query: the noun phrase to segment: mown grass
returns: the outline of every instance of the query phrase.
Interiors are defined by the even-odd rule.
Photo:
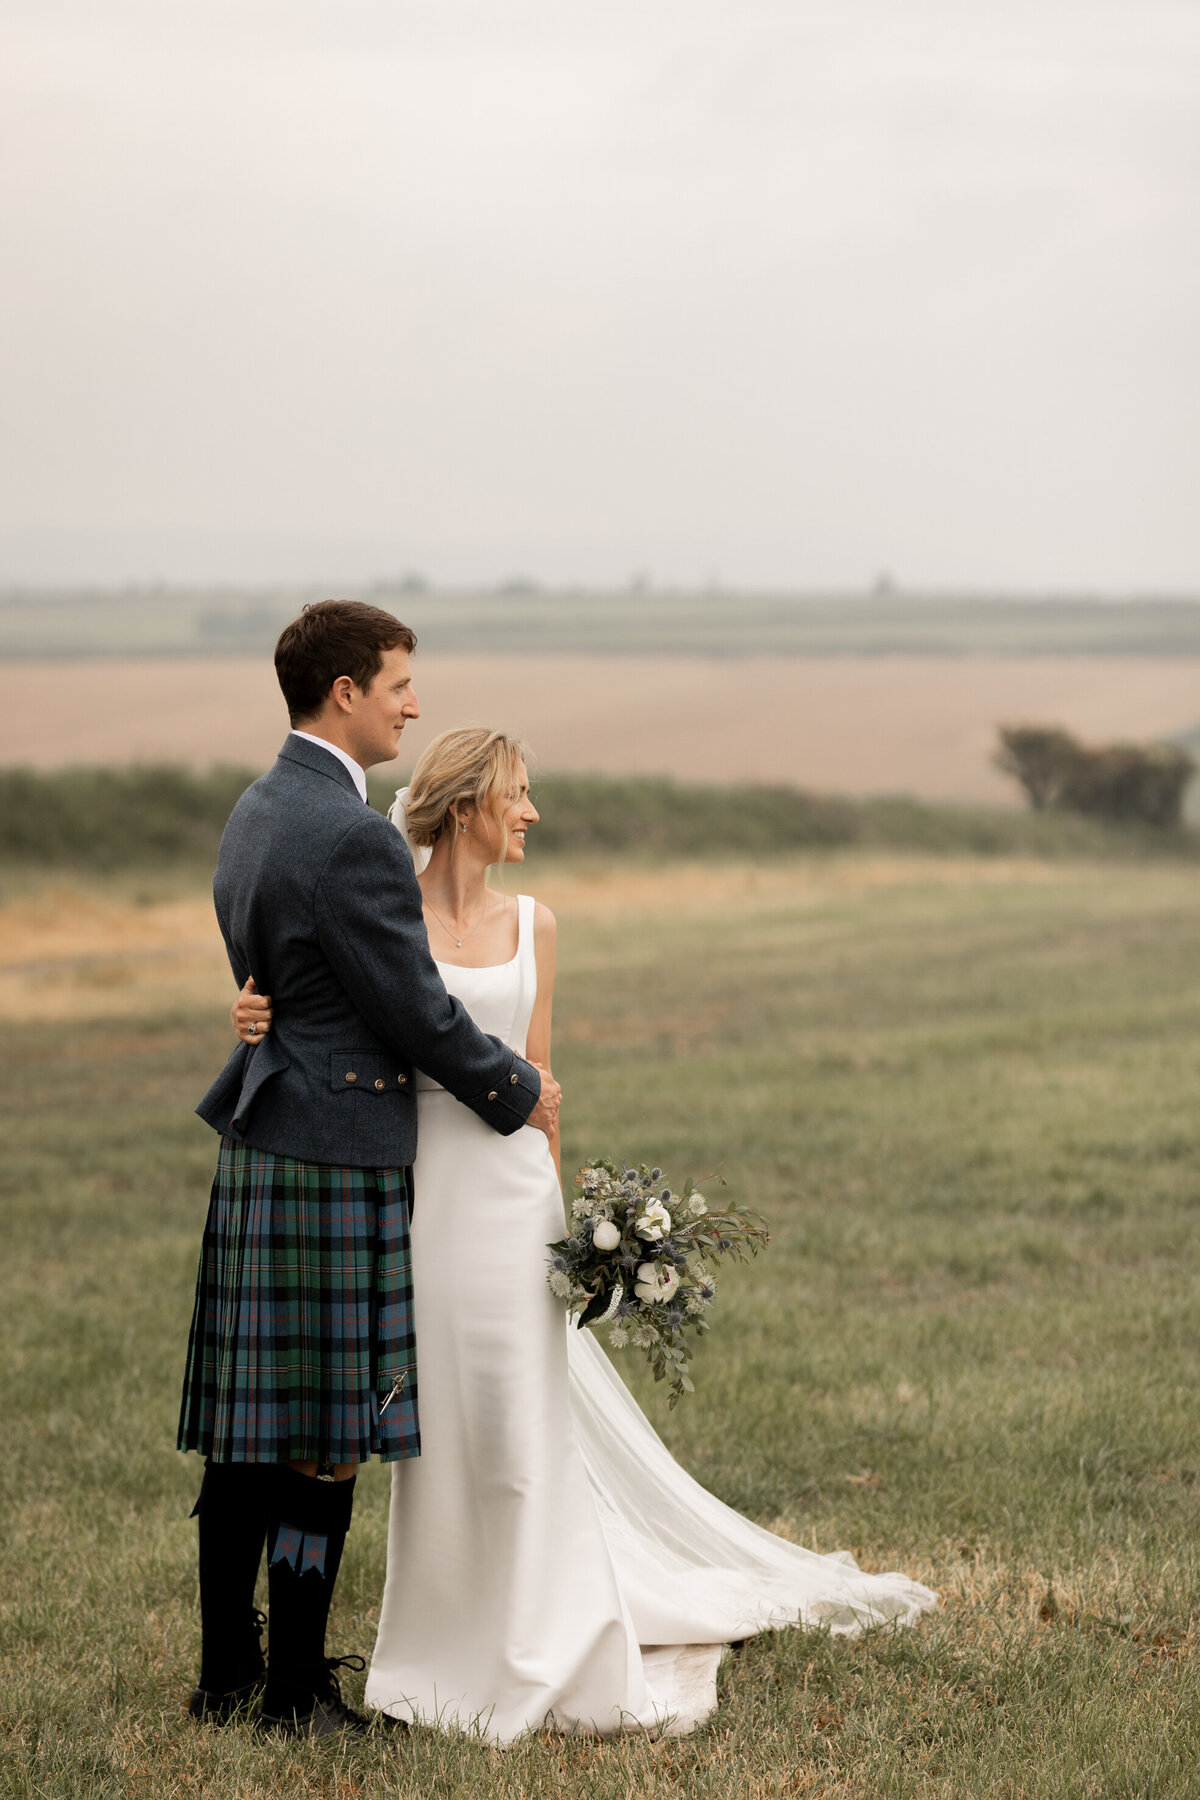
[[[351,1746],[259,1746],[247,1732],[195,1728],[182,1711],[198,1651],[191,1505],[198,1469],[171,1449],[178,1381],[214,1141],[188,1110],[227,1044],[221,1021],[170,1012],[150,1019],[14,1031],[5,1051],[4,1415],[0,1559],[2,1791],[18,1800],[84,1796],[552,1796],[979,1796],[983,1800],[1126,1799],[1200,1793],[1200,1447],[1196,1294],[1200,1222],[1200,1119],[1196,1107],[1200,923],[1191,871],[1167,865],[995,871],[949,882],[934,861],[789,900],[772,887],[716,917],[690,907],[563,922],[558,1070],[568,1090],[567,1160],[605,1150],[702,1176],[717,1167],[775,1226],[768,1255],[726,1278],[716,1328],[696,1358],[697,1394],[673,1414],[634,1362],[622,1365],[679,1459],[729,1503],[819,1549],[852,1548],[869,1567],[905,1567],[940,1589],[943,1609],[911,1632],[848,1643],[796,1631],[753,1641],[725,1664],[718,1715],[689,1740],[598,1744],[538,1736],[506,1752],[430,1733]],[[365,1475],[333,1621],[337,1649],[369,1651],[382,1576],[386,1471]]]

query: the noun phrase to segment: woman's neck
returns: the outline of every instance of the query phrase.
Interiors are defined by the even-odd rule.
[[[429,863],[418,878],[422,893],[438,911],[448,919],[463,923],[477,918],[488,903],[487,875],[490,864],[483,861],[474,847],[444,835],[434,844]]]

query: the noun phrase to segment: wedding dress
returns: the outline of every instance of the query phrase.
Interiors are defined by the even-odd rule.
[[[902,1574],[866,1575],[848,1554],[818,1555],[770,1534],[721,1504],[675,1463],[590,1333],[572,1328],[546,1285],[546,1245],[563,1234],[562,1200],[546,1136],[530,1126],[501,1138],[428,1078],[418,1076],[419,1133],[412,1235],[422,1454],[393,1466],[386,1580],[379,1631],[366,1688],[367,1703],[398,1717],[472,1730],[499,1744],[544,1725],[609,1734],[625,1729],[690,1730],[716,1706],[716,1670],[724,1644],[775,1626],[799,1623],[847,1633],[881,1622],[908,1623],[937,1597]],[[480,1026],[523,1053],[536,990],[532,898],[519,897],[518,953],[507,963],[481,969],[439,964],[440,974]]]

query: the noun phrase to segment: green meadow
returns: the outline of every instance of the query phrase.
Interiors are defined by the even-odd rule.
[[[818,1550],[851,1549],[868,1568],[905,1568],[940,1590],[941,1609],[912,1630],[845,1641],[795,1629],[753,1640],[724,1661],[717,1715],[687,1740],[593,1742],[540,1734],[506,1751],[428,1731],[343,1745],[260,1745],[248,1728],[196,1727],[184,1711],[199,1659],[192,1506],[200,1469],[172,1448],[195,1261],[216,1142],[190,1111],[230,1043],[224,1019],[182,1010],[168,988],[146,1017],[10,1024],[3,1049],[5,1251],[0,1272],[4,1437],[0,1468],[0,1789],[8,1800],[265,1800],[269,1797],[635,1800],[835,1796],[842,1800],[1144,1800],[1200,1794],[1200,1330],[1200,907],[1189,863],[938,858],[853,851],[796,857],[732,896],[693,863],[664,866],[654,892],[597,863],[597,905],[562,917],[556,1070],[564,1084],[567,1165],[601,1152],[661,1163],[671,1176],[724,1174],[730,1192],[768,1215],[774,1243],[756,1263],[726,1273],[714,1328],[695,1358],[696,1393],[672,1413],[635,1360],[620,1364],[676,1456],[716,1494],[756,1519]],[[370,1653],[382,1581],[387,1473],[365,1473],[330,1632],[334,1651]]]

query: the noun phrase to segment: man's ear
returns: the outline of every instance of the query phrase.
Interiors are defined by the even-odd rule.
[[[352,693],[356,686],[349,676],[339,676],[333,683],[330,691],[330,695],[335,705],[341,710],[348,713],[352,710]]]

